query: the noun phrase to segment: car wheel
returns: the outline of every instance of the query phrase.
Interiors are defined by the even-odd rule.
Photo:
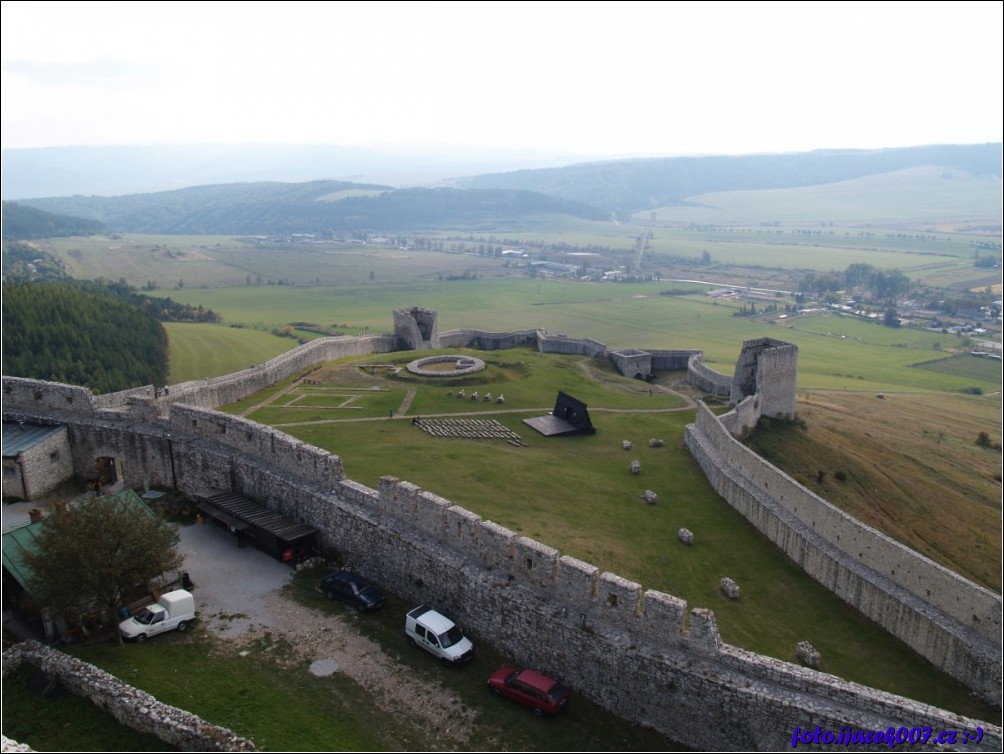
[[[180,632],[185,632],[187,629],[188,625],[186,621],[183,621],[178,624],[177,629]]]
[[[407,638],[408,643],[413,647],[417,647],[417,644],[414,638],[410,635],[408,635]]]
[[[142,643],[146,640],[146,635],[144,634],[140,634],[135,637],[135,641],[138,643]]]
[[[542,717],[544,713],[542,709],[538,707],[534,707],[533,710],[533,714],[538,717]]]

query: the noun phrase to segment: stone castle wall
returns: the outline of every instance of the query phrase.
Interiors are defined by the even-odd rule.
[[[695,355],[703,352],[693,349],[685,349],[665,350],[659,349],[650,351],[652,358],[652,367],[654,371],[675,371],[688,370],[691,358]]]
[[[838,729],[850,725],[871,730],[905,726],[983,727],[988,751],[1001,744],[1000,729],[921,704],[722,644],[710,610],[689,609],[685,601],[596,568],[479,516],[413,484],[385,476],[376,491],[342,476],[340,460],[269,428],[209,410],[174,405],[169,422],[146,425],[123,413],[113,418],[63,415],[81,445],[109,452],[114,444],[125,468],[148,464],[157,434],[164,440],[156,469],[173,468],[175,487],[189,495],[224,490],[247,495],[295,520],[318,528],[322,543],[393,592],[417,602],[432,603],[457,618],[477,640],[485,640],[508,655],[561,676],[579,692],[629,720],[648,725],[677,740],[699,748],[779,750],[789,744],[794,727]]]
[[[14,673],[26,664],[36,667],[57,680],[67,689],[107,712],[120,723],[134,730],[154,736],[182,751],[216,751],[227,752],[256,751],[254,744],[225,728],[211,724],[191,713],[163,703],[147,693],[129,686],[101,669],[63,652],[55,650],[33,641],[23,641],[3,651],[3,678]]]
[[[703,363],[703,352],[698,351],[691,354],[687,362],[688,382],[708,394],[719,396],[729,396],[732,388],[732,379],[728,376],[711,369]]]
[[[503,350],[525,346],[536,346],[537,340],[537,330],[530,330],[507,332],[490,332],[474,330],[455,330],[444,333],[440,336],[440,345],[444,348],[469,348],[487,351]]]
[[[646,379],[653,374],[652,353],[636,349],[623,349],[610,352],[610,358],[621,375],[637,378]]]
[[[686,427],[685,441],[717,492],[811,576],[939,667],[977,691],[983,697],[999,704],[1001,691],[1001,627],[1002,605],[1000,596],[961,577],[842,512],[735,440],[735,416],[718,417],[701,403],[695,424]],[[750,395],[741,405],[754,403],[758,397]]]
[[[550,353],[580,355],[595,357],[601,357],[606,355],[607,351],[605,344],[589,338],[574,338],[563,335],[550,335],[541,329],[537,331],[537,349],[543,353]]]
[[[278,356],[267,362],[221,377],[180,383],[157,391],[157,402],[161,405],[180,403],[207,408],[212,408],[233,403],[312,367],[320,362],[375,353],[386,353],[398,350],[398,338],[394,335],[375,335],[371,336],[347,336],[318,338]]]

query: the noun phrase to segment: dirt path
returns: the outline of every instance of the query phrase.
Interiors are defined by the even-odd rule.
[[[409,388],[404,399],[402,401],[395,413],[401,416],[405,415],[409,409],[416,395],[415,389]]]
[[[386,654],[380,645],[361,635],[352,624],[351,618],[313,610],[290,600],[278,592],[264,596],[263,605],[272,615],[280,618],[279,625],[269,628],[254,625],[242,638],[242,644],[254,644],[267,633],[280,636],[292,647],[293,655],[286,660],[291,665],[303,660],[310,662],[310,672],[320,677],[342,672],[372,694],[380,708],[399,718],[404,717],[415,729],[428,732],[430,740],[437,741],[437,748],[451,750],[465,750],[476,715],[459,697],[440,685],[414,679],[408,668]]]

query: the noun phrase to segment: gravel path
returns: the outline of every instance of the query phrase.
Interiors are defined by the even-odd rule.
[[[390,715],[405,717],[441,749],[464,750],[475,715],[459,698],[438,684],[415,680],[406,668],[389,657],[378,644],[359,634],[349,621],[336,614],[316,611],[284,597],[281,589],[292,581],[293,569],[253,548],[238,548],[234,538],[221,529],[207,524],[182,527],[179,550],[184,556],[184,568],[192,578],[201,625],[218,638],[234,643],[238,647],[249,646],[270,633],[272,640],[283,639],[294,649],[293,665],[305,659],[314,675],[345,674],[367,690]]]

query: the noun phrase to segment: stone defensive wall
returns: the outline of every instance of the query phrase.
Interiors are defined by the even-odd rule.
[[[722,396],[729,396],[732,388],[732,377],[715,371],[703,363],[703,352],[697,351],[690,356],[687,363],[688,383],[711,395]]]
[[[679,371],[688,370],[691,358],[695,355],[702,354],[700,350],[690,349],[662,350],[660,349],[649,349],[652,359],[652,366],[654,370],[661,371]]]
[[[564,335],[548,335],[545,330],[541,329],[537,331],[537,349],[543,353],[550,353],[580,355],[595,357],[604,357],[607,353],[606,345],[598,341],[587,338],[575,338]]]
[[[191,713],[163,703],[147,693],[130,686],[99,668],[63,652],[55,650],[33,641],[24,641],[4,650],[2,674],[5,679],[27,664],[44,672],[74,694],[86,699],[115,718],[119,723],[139,732],[152,735],[182,751],[231,752],[256,751],[252,741],[236,736],[231,730],[211,724]]]
[[[696,423],[687,426],[684,440],[718,493],[811,576],[939,667],[994,704],[1001,704],[1002,666],[1001,635],[1002,597],[960,576],[842,512],[740,443],[734,436],[736,423],[746,427],[749,419],[736,420],[736,411],[717,418],[705,405],[699,404]],[[752,408],[760,396],[749,396],[736,408],[758,415]]]
[[[469,348],[488,351],[502,350],[524,346],[535,346],[537,342],[537,330],[529,330],[506,332],[490,332],[474,330],[456,330],[445,332],[439,336],[440,347]]]
[[[181,383],[156,391],[160,404],[182,403],[208,408],[213,408],[235,402],[273,385],[297,373],[308,369],[321,362],[374,353],[386,353],[399,350],[396,335],[326,337],[313,340],[259,365],[252,365],[247,369],[220,377]]]
[[[467,628],[476,641],[486,641],[518,661],[558,675],[580,693],[626,719],[649,726],[693,748],[720,750],[786,750],[795,728],[840,731],[845,725],[864,730],[925,726],[986,731],[978,749],[992,751],[1002,746],[1001,728],[789,663],[723,645],[711,610],[689,607],[684,600],[600,569],[484,518],[412,483],[384,476],[375,490],[343,476],[340,458],[255,422],[192,406],[172,405],[166,420],[134,407],[116,411],[96,410],[90,415],[55,410],[31,399],[28,406],[5,401],[5,415],[42,423],[65,422],[75,445],[76,471],[86,477],[97,455],[120,459],[127,485],[170,485],[190,496],[225,491],[245,495],[292,519],[318,528],[321,544],[395,594],[441,608]]]
[[[206,408],[214,408],[236,402],[322,362],[375,353],[388,353],[401,350],[396,334],[317,338],[261,364],[220,377],[184,382],[161,388],[148,386],[96,396],[88,388],[3,376],[4,400],[46,407],[61,411],[90,413],[98,409],[138,411],[143,404],[150,411],[166,416],[168,406],[178,403]],[[541,329],[506,332],[490,332],[464,329],[449,331],[438,336],[440,348],[469,348],[490,351],[535,345],[541,352],[578,355],[601,358],[609,355],[605,344],[592,340],[548,335]],[[730,395],[731,378],[704,366],[702,352],[693,350],[640,350],[636,353],[655,370],[672,371],[687,368],[689,382],[705,392],[717,395]],[[619,359],[611,357],[622,374],[626,374]]]

